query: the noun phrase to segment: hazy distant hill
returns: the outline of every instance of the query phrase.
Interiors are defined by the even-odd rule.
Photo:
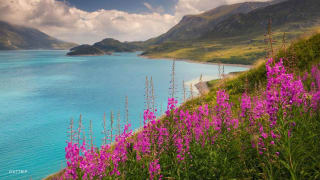
[[[22,26],[13,25],[3,21],[0,21],[0,50],[4,50],[27,49],[68,49],[75,46],[77,44],[65,42],[54,38],[36,29]]]
[[[66,54],[69,55],[97,55],[110,54],[113,52],[131,52],[137,50],[141,50],[141,47],[136,45],[133,43],[121,42],[117,40],[111,38],[107,38],[103,40],[92,45],[82,45],[72,48],[69,53]]]

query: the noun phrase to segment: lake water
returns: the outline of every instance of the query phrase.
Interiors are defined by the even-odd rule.
[[[102,125],[103,115],[106,111],[108,118],[112,109],[116,114],[120,110],[121,120],[125,118],[125,96],[128,96],[129,116],[134,129],[139,128],[140,117],[145,105],[144,101],[145,83],[146,76],[153,77],[157,109],[165,111],[167,98],[169,93],[169,86],[172,61],[168,60],[152,60],[139,57],[136,53],[120,53],[108,56],[66,57],[66,51],[0,51],[0,179],[40,179],[61,169],[64,164],[64,149],[67,138],[67,128],[71,117],[77,122],[81,113],[87,133],[88,123],[92,119],[94,139],[95,144],[99,146],[102,138]],[[176,61],[176,81],[177,95],[181,101],[182,93],[182,80],[187,83],[197,79],[202,73],[204,78],[216,78],[218,74],[218,67],[213,65],[200,64]],[[243,67],[225,66],[225,73],[247,70]]]

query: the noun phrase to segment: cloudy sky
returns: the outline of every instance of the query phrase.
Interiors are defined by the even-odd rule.
[[[90,44],[101,40],[107,37],[115,38],[121,41],[130,41],[145,40],[159,35],[165,32],[180,21],[183,16],[187,14],[197,14],[224,4],[229,4],[248,1],[267,1],[265,0],[0,0],[0,20],[6,21],[15,24],[28,26],[36,28],[50,35],[65,41],[73,42],[81,44],[86,43]]]

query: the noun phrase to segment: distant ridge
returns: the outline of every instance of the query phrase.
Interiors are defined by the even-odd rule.
[[[92,45],[88,45],[86,44],[75,47],[69,50],[71,51],[66,54],[70,56],[81,55],[101,55],[108,54],[108,55],[114,52],[130,52],[138,50],[141,50],[141,47],[137,45],[134,44],[136,43],[121,42],[117,40],[111,38],[107,38],[103,40]]]
[[[3,21],[0,21],[0,50],[12,50],[27,49],[25,50],[32,49],[68,49],[75,46],[77,45],[74,43],[65,42],[54,38],[36,29],[22,26],[14,25],[11,24]]]

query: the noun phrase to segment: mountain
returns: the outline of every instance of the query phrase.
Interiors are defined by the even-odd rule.
[[[141,47],[137,45],[134,44],[136,43],[121,42],[117,40],[111,38],[107,38],[103,40],[92,45],[80,45],[69,50],[71,51],[66,54],[71,56],[76,55],[97,55],[110,54],[113,52],[130,52],[138,50],[142,49],[141,48]]]
[[[22,26],[14,25],[11,24],[3,21],[0,21],[0,50],[5,50],[28,49],[68,49],[75,46],[77,44],[65,42],[54,38],[36,29]]]
[[[91,46],[82,46],[71,51],[68,55],[98,55],[115,52],[136,51],[144,51],[141,55],[153,58],[163,58],[186,59],[206,62],[244,64],[252,64],[258,59],[265,56],[266,53],[265,34],[268,28],[269,20],[272,22],[271,26],[275,48],[281,48],[283,37],[286,41],[290,41],[298,37],[307,33],[311,33],[320,28],[320,0],[275,0],[268,2],[247,2],[221,6],[198,15],[190,15],[183,17],[181,21],[167,32],[159,36],[143,42],[122,42],[112,39],[106,39]]]
[[[319,23],[320,15],[320,0],[289,0],[282,3],[277,4],[258,9],[248,13],[240,13],[230,17],[223,21],[217,24],[216,26],[203,36],[203,38],[217,38],[235,36],[245,34],[261,32],[265,32],[269,21],[269,16],[272,20],[272,27],[275,28],[288,27],[293,29],[297,29],[313,25]]]
[[[246,14],[256,9],[261,8],[275,4],[281,1],[273,1],[271,2],[250,2],[240,3],[229,5],[224,5],[208,11],[198,15],[190,15],[184,16],[180,22],[164,34],[156,38],[150,40],[153,44],[157,44],[162,43],[168,41],[181,41],[199,39],[202,35],[207,33],[213,30],[216,25],[235,14]]]
[[[78,46],[77,46],[70,49],[70,50],[71,51],[66,54],[71,56],[74,55],[104,55],[105,53],[105,52],[90,45],[86,44]]]
[[[255,9],[268,6],[276,2],[249,2],[247,3],[240,3],[231,5],[227,5],[216,8],[199,15],[192,15],[184,16],[180,22],[166,33],[156,38],[154,38],[144,42],[140,42],[122,43],[116,40],[108,38],[91,46],[86,45],[82,45],[78,47],[71,49],[68,55],[100,55],[105,53],[116,52],[123,52],[127,51],[143,50],[147,47],[151,45],[160,44],[164,42],[170,41],[189,40],[198,38],[202,35],[210,31],[214,25],[220,22],[234,14],[241,13],[247,13]]]
[[[185,16],[180,23],[161,36],[146,41],[151,45],[141,54],[145,56],[155,58],[168,58],[187,59],[199,61],[212,62],[251,64],[261,57],[265,56],[265,39],[264,35],[268,28],[269,19],[271,19],[275,47],[280,48],[284,32],[286,32],[286,41],[292,40],[306,33],[310,33],[316,30],[320,29],[320,0],[288,0],[286,1],[275,1],[267,3],[244,3],[222,6],[199,15],[189,16]]]

